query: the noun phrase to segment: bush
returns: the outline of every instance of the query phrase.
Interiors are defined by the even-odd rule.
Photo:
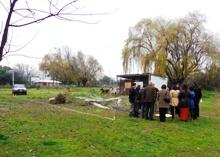
[[[66,95],[61,93],[60,93],[55,97],[56,103],[57,104],[62,104],[66,102]]]
[[[6,85],[0,85],[0,88],[12,88],[12,85],[8,84],[4,84]]]

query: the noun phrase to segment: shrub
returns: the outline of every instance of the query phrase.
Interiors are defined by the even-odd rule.
[[[61,93],[60,93],[55,97],[56,103],[57,104],[61,104],[66,102],[66,95]]]

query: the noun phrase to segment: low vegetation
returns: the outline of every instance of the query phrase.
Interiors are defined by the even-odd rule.
[[[203,102],[201,104],[201,115],[198,120],[190,122],[180,122],[177,118],[173,121],[169,120],[165,123],[161,124],[158,120],[152,121],[146,121],[139,118],[132,118],[128,117],[128,113],[120,111],[116,112],[116,120],[111,120],[103,117],[113,118],[115,113],[111,110],[105,110],[95,107],[75,98],[79,96],[93,98],[101,96],[99,89],[91,88],[73,88],[69,89],[30,89],[27,96],[12,96],[10,89],[0,89],[0,96],[0,156],[6,157],[23,156],[42,156],[40,157],[48,156],[59,157],[88,156],[139,157],[145,157],[184,156],[207,157],[220,156],[220,136],[219,132],[220,128],[220,107],[219,105],[220,97],[219,93],[207,91],[204,92]],[[51,97],[55,97],[58,93],[67,93],[67,103],[60,105],[50,105],[47,100]],[[128,105],[127,97],[122,97],[122,104]],[[86,112],[91,114],[81,114]]]

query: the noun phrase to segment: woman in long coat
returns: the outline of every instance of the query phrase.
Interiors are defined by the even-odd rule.
[[[159,109],[160,119],[161,122],[165,122],[166,120],[166,116],[165,116],[168,111],[169,106],[170,106],[169,102],[165,102],[164,97],[166,96],[164,95],[169,95],[169,91],[165,88],[167,88],[165,84],[164,83],[161,87],[161,89],[158,93],[157,97]]]
[[[178,87],[176,86],[174,86],[172,90],[170,91],[171,101],[171,105],[170,103],[171,106],[170,107],[171,111],[172,119],[174,119],[175,115],[176,114],[180,113],[178,111],[179,98],[178,98],[180,91]]]

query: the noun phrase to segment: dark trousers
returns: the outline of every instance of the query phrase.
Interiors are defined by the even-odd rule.
[[[138,103],[131,103],[131,110],[129,114],[129,116],[134,117],[138,117],[139,112],[139,108]]]
[[[195,120],[197,118],[195,110],[196,112],[196,109],[194,108],[190,108],[190,115],[193,120]]]
[[[153,119],[154,109],[154,102],[146,102],[146,113],[145,118],[148,119]]]
[[[176,114],[180,113],[178,111],[178,107],[176,106],[170,106],[171,116],[172,114],[172,119],[174,119],[175,115]]]
[[[141,103],[141,114],[142,118],[145,118],[146,112],[146,103],[142,102],[144,103]]]
[[[165,122],[166,120],[166,116],[165,116],[167,112],[168,109],[166,108],[159,108],[159,112],[160,116],[159,119],[160,117],[160,122]]]
[[[199,104],[200,100],[199,100],[195,102],[195,116],[198,117],[199,117]]]

